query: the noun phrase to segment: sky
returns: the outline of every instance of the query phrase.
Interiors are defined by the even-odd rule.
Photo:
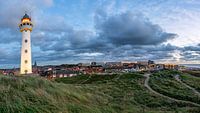
[[[153,60],[159,63],[193,64],[200,64],[200,18],[200,0],[5,0],[7,1],[1,0],[0,3],[0,68],[6,68],[19,67],[20,61],[20,53],[22,33],[19,31],[18,24],[26,11],[31,17],[34,25],[33,31],[31,32],[32,48],[32,60],[37,62],[39,65],[71,63],[88,62],[95,61],[99,62],[114,61],[136,61]]]

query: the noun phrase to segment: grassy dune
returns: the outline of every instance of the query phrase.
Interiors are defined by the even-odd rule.
[[[195,112],[199,112],[200,110],[199,108],[192,105],[188,105],[183,103],[178,103],[158,96],[152,93],[145,88],[143,84],[145,79],[141,74],[133,73],[134,74],[115,75],[101,76],[97,75],[87,76],[86,75],[68,78],[57,79],[54,81],[45,80],[44,78],[36,77],[22,77],[0,76],[0,112],[14,113],[18,112],[29,113],[57,113],[61,112],[66,113],[143,113],[156,113],[154,112],[163,113],[171,113],[178,112],[182,113],[189,112],[193,113]]]
[[[190,71],[184,71],[184,73],[187,73],[197,77],[200,77],[200,71],[194,71],[188,70]]]
[[[183,82],[194,88],[198,91],[200,92],[200,74],[199,77],[192,76],[187,74],[182,74],[181,79]]]
[[[150,80],[150,86],[155,90],[161,93],[170,97],[171,97],[182,100],[190,101],[200,104],[200,97],[190,89],[186,87],[182,84],[181,83],[176,81],[174,77],[176,73],[177,72],[167,71],[162,71],[164,72],[160,72],[153,74],[153,75]],[[181,74],[181,75],[183,74],[178,72],[177,74]]]
[[[0,79],[0,112],[16,113],[17,112],[28,112],[26,113],[35,112],[41,113],[44,112],[51,112],[58,113],[56,112],[82,113],[89,113],[100,112],[99,108],[97,107],[101,107],[93,103],[94,99],[95,100],[99,102],[98,104],[104,103],[104,101],[101,101],[103,96],[103,94],[101,97],[97,97],[93,94],[91,93],[87,93],[86,89],[84,87],[69,85],[53,82],[36,77],[13,77],[1,76]]]
[[[62,82],[68,84],[73,84],[76,86],[86,87],[91,88],[92,93],[96,92],[100,92],[108,96],[108,106],[113,109],[114,112],[123,113],[145,112],[153,112],[151,113],[158,112],[188,112],[199,112],[200,109],[191,105],[186,105],[182,103],[179,103],[172,101],[166,99],[158,96],[150,92],[145,88],[143,84],[145,78],[140,74],[135,73],[135,74],[116,75],[106,76],[101,76],[95,75],[88,77],[90,76],[80,76],[69,78],[63,78],[55,80],[58,82]]]

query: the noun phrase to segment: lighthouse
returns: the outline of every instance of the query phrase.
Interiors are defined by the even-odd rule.
[[[22,38],[21,53],[21,61],[20,70],[20,74],[31,74],[32,72],[32,65],[31,50],[31,34],[33,26],[32,21],[31,23],[31,19],[25,12],[25,14],[21,20],[20,24],[19,25],[20,31],[22,34]]]

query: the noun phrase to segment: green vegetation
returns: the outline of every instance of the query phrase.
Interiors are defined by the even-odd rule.
[[[150,83],[149,83],[151,87],[155,90],[160,93],[177,99],[189,101],[200,104],[200,97],[190,89],[186,87],[182,84],[181,83],[176,81],[174,77],[177,74],[181,75],[181,73],[177,72],[179,73],[172,71],[161,71],[163,72],[154,73],[150,80]]]
[[[49,81],[38,77],[17,77],[5,76],[1,76],[0,79],[0,112],[5,113],[14,113],[18,112],[29,113],[33,112],[37,113],[41,113],[45,112],[46,113],[51,112],[55,113],[59,112],[70,113],[92,113],[97,112],[95,113],[101,112],[100,110],[108,109],[108,107],[100,106],[98,105],[100,104],[104,105],[104,101],[105,102],[103,96],[98,97],[91,93],[87,93],[87,89],[78,86],[68,85],[63,84]],[[96,101],[98,102],[98,104],[92,103]]]
[[[153,113],[157,112],[162,113],[185,113],[187,112],[196,113],[200,112],[200,108],[196,106],[189,104],[177,102],[161,97],[149,91],[144,85],[145,76],[143,78],[143,74],[135,73],[129,74],[117,75],[85,75],[68,78],[61,78],[54,81],[50,81],[43,78],[37,77],[22,77],[4,76],[0,76],[0,112],[17,113],[15,112],[31,113],[29,112],[40,113],[49,113],[51,112],[56,113],[60,112],[67,113],[143,113]],[[184,93],[192,95],[192,94],[188,89]],[[160,86],[164,89],[164,84]],[[182,96],[182,94],[179,95]]]
[[[198,77],[193,76],[186,74],[182,74],[181,78],[183,82],[190,86],[194,88],[198,91],[200,92],[200,76]]]
[[[184,71],[184,73],[187,73],[194,76],[200,77],[200,71],[193,71],[189,70],[191,71]]]
[[[75,86],[79,86],[91,89],[91,93],[95,93],[96,96],[102,93],[108,97],[102,97],[105,99],[107,98],[107,103],[106,103],[109,108],[112,109],[111,111],[119,113],[150,112],[199,112],[200,110],[198,107],[195,107],[191,105],[187,105],[183,103],[179,103],[169,100],[166,99],[156,95],[147,90],[144,86],[144,82],[145,78],[141,74],[133,73],[134,74],[115,75],[99,76],[101,75],[84,76],[80,76],[69,78],[64,78],[56,79],[57,82],[62,82],[68,84],[74,84]]]
[[[105,75],[82,75],[78,76],[70,77],[63,78],[59,78],[54,81],[61,82],[67,84],[85,84],[96,83],[101,82],[99,83],[104,83],[109,80],[111,80],[115,78],[117,78],[118,75],[107,75],[109,76]]]

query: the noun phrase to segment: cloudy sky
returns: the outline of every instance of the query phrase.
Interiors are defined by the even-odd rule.
[[[157,62],[182,63],[200,63],[200,0],[5,0],[7,1],[1,0],[0,3],[0,67],[18,67],[20,60],[21,34],[18,27],[20,21],[26,10],[32,18],[34,24],[34,28],[31,35],[32,41],[32,52],[33,62],[37,61],[39,65],[51,64],[74,63],[96,61],[138,61],[151,59]]]

